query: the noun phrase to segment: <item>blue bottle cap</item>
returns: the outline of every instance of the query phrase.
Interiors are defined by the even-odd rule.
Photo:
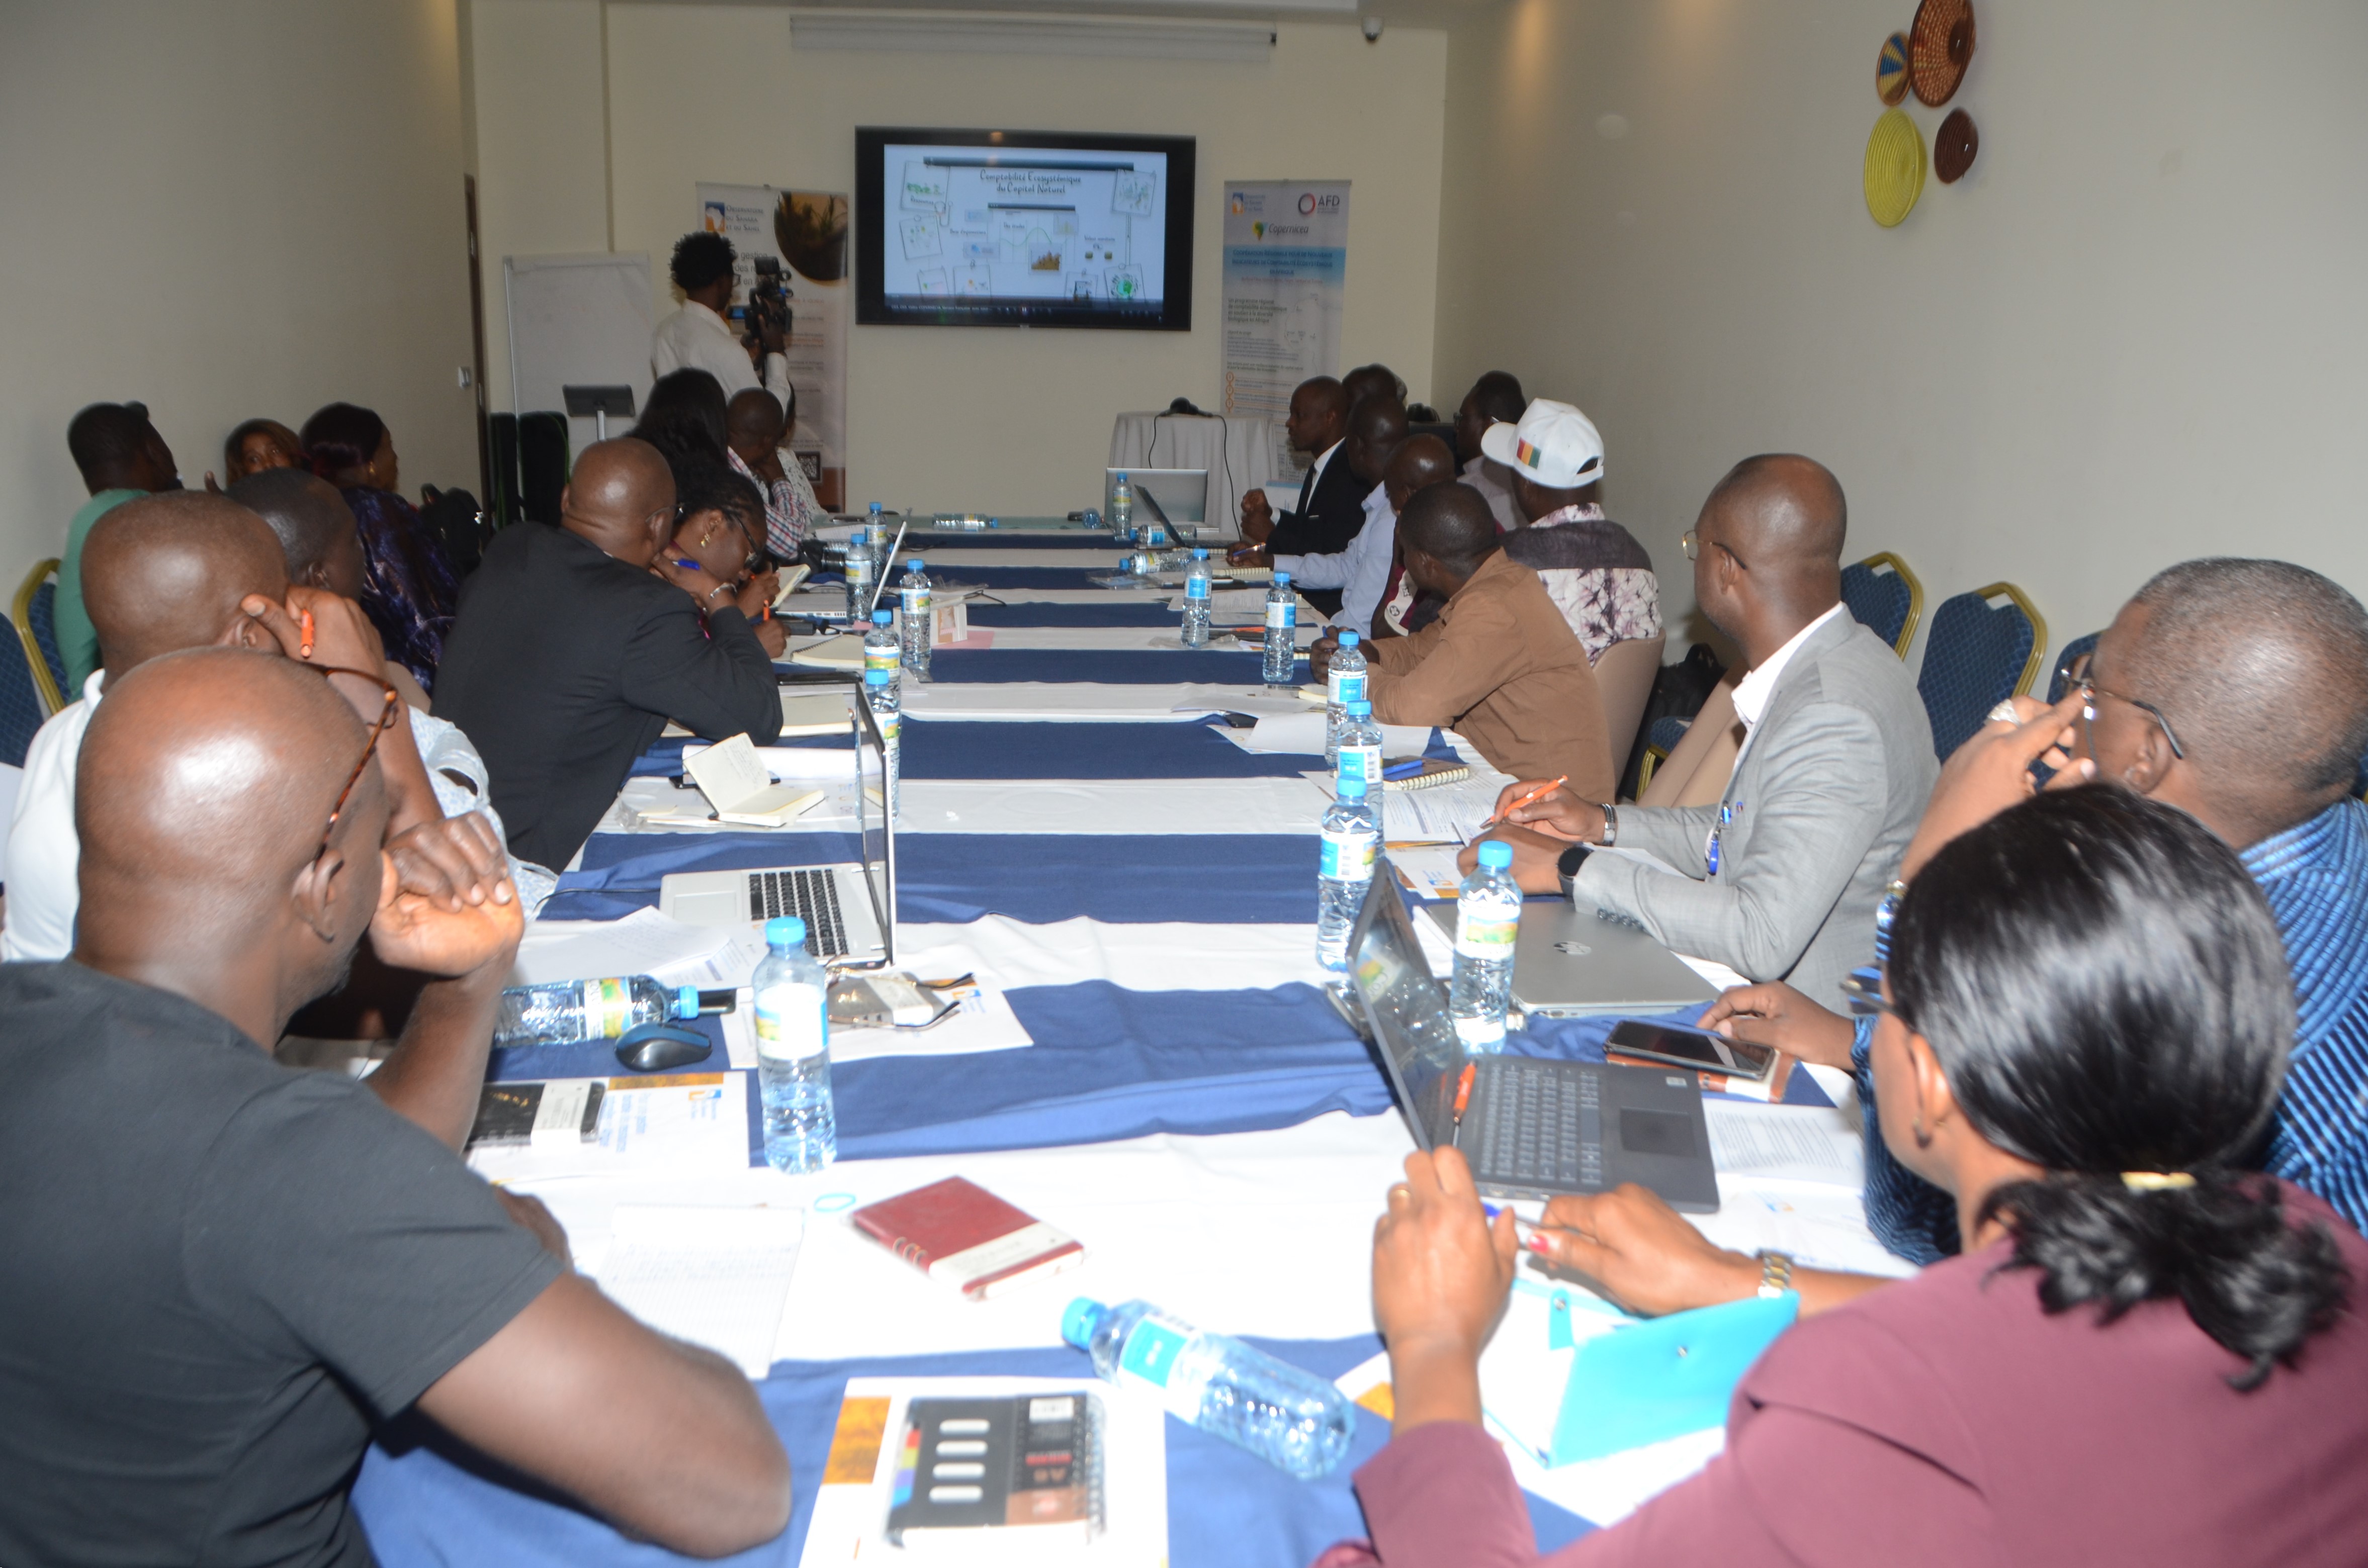
[[[879,503],[870,503],[869,507],[870,513],[878,514],[882,512],[882,505]]]
[[[1208,559],[1210,553],[1207,550],[1195,548],[1191,553],[1191,558],[1195,561],[1204,561]]]
[[[1359,637],[1355,631],[1344,631],[1338,635],[1338,645],[1344,650],[1358,646]]]
[[[1499,870],[1508,869],[1512,861],[1512,849],[1509,844],[1501,840],[1486,840],[1479,845],[1476,855],[1477,864],[1482,868]]]
[[[1073,1300],[1064,1312],[1060,1330],[1065,1342],[1081,1348],[1089,1347],[1092,1337],[1108,1315],[1109,1308],[1089,1298],[1079,1297]]]
[[[700,1012],[700,1000],[699,987],[686,985],[677,989],[674,1005],[674,1017],[682,1019],[689,1019],[698,1017]]]
[[[908,573],[919,573],[925,571],[925,561],[918,556],[909,557],[906,562],[906,569]]]
[[[1360,774],[1341,777],[1337,782],[1336,791],[1340,799],[1351,801],[1362,800],[1368,792],[1368,782]]]
[[[1287,585],[1292,580],[1291,573],[1279,571],[1273,574],[1273,582],[1278,585]]]
[[[885,626],[891,624],[892,619],[891,612],[885,609],[875,609],[872,613],[872,621],[875,626]]]
[[[806,936],[806,928],[803,918],[794,916],[773,917],[766,922],[764,933],[768,945],[776,948],[799,947],[803,945]]]
[[[1364,699],[1354,699],[1343,703],[1344,711],[1352,716],[1368,716],[1372,710],[1371,701]]]
[[[890,683],[891,676],[889,671],[878,669],[866,669],[863,678],[865,685],[885,687]]]

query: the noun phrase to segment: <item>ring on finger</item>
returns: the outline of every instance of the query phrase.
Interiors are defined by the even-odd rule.
[[[1985,722],[2003,722],[2019,725],[2021,722],[2012,699],[1998,701],[1986,715]]]

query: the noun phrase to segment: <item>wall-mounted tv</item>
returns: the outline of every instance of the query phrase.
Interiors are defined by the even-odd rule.
[[[1193,138],[969,130],[860,128],[856,131],[857,322],[863,324],[1096,327],[1182,332],[1190,326],[1195,142]]]

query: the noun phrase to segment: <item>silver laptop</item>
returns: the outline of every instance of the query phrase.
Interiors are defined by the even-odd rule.
[[[1349,988],[1418,1147],[1453,1146],[1466,1156],[1480,1191],[1489,1197],[1535,1199],[1565,1193],[1596,1193],[1633,1181],[1653,1189],[1680,1211],[1715,1212],[1720,1201],[1698,1079],[1691,1072],[1500,1055],[1466,1058],[1453,1029],[1442,988],[1431,975],[1386,859],[1378,861],[1349,946]],[[1466,1062],[1474,1069],[1472,1093],[1460,1120],[1453,1103]]]
[[[1109,518],[1110,502],[1119,474],[1126,473],[1135,497],[1134,522],[1138,528],[1147,521],[1197,527],[1206,522],[1207,470],[1132,469],[1106,469],[1102,516]]]
[[[859,698],[851,703],[855,717],[850,734],[860,858],[851,862],[791,864],[751,869],[673,873],[661,878],[660,913],[691,925],[723,926],[792,915],[805,920],[808,949],[817,959],[839,968],[887,968],[895,964],[895,835],[894,820],[886,809],[883,741],[869,705]]]
[[[1550,1017],[1664,1013],[1707,1004],[1719,991],[1640,927],[1612,915],[1579,912],[1568,903],[1531,902],[1524,905],[1517,934],[1512,997],[1525,1013]],[[1458,907],[1452,901],[1426,904],[1424,914],[1453,938]]]

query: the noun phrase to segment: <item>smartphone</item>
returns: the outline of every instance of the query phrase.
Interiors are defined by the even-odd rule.
[[[1629,1019],[1617,1023],[1607,1039],[1607,1051],[1654,1062],[1725,1074],[1757,1082],[1768,1079],[1780,1055],[1773,1048],[1725,1039],[1707,1030]]]

